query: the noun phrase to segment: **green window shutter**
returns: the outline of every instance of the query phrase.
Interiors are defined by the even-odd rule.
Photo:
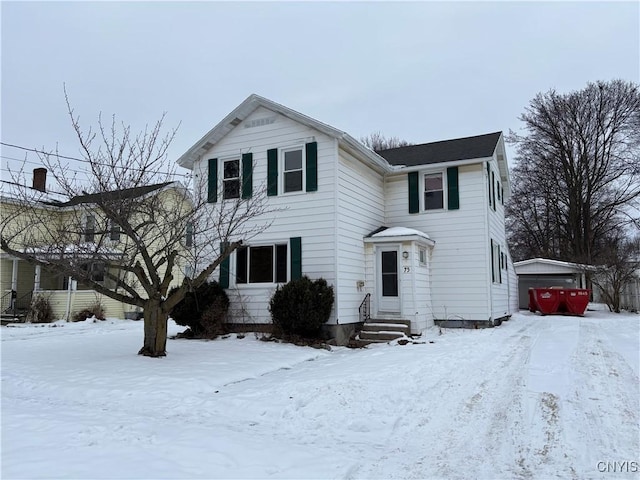
[[[252,179],[253,161],[253,157],[252,153],[246,153],[242,155],[242,198],[245,199],[252,197],[252,188],[253,184]]]
[[[495,282],[495,277],[496,279],[495,273],[494,254],[494,250],[493,246],[494,244],[492,239],[490,240],[491,258],[491,266],[492,278],[492,282]]]
[[[213,203],[217,202],[217,190],[218,158],[213,158],[208,160],[208,195],[207,200],[209,203]]]
[[[486,164],[488,184],[488,190],[489,206],[492,206],[491,195],[491,174],[490,165],[488,161]]]
[[[267,196],[276,196],[278,193],[278,149],[269,149],[267,152]]]
[[[419,192],[418,183],[419,176],[418,172],[408,172],[408,207],[409,213],[419,213]]]
[[[305,145],[306,155],[306,192],[312,192],[317,191],[317,142],[310,142]]]
[[[290,237],[291,263],[290,280],[296,280],[301,278],[302,276],[301,237]]]
[[[458,175],[458,167],[448,167],[447,170],[447,177],[448,199],[448,210],[454,210],[459,209],[459,198]]]
[[[229,274],[230,258],[228,257],[222,261],[220,265],[219,285],[223,288],[229,288]],[[222,255],[228,247],[228,242],[222,242],[220,248],[220,254]]]
[[[496,192],[496,188],[495,175],[493,171],[491,173],[491,183],[492,187],[491,191],[493,206],[494,212],[496,209],[496,198],[495,194]]]

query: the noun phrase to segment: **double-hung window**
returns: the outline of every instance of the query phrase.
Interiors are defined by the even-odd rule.
[[[287,250],[288,252],[287,244],[279,244],[275,245],[253,246],[239,248],[236,252],[236,284],[269,283],[285,283],[287,280]]]
[[[236,199],[240,197],[240,163],[239,159],[234,159],[232,160],[227,160],[223,162],[223,199]]]
[[[303,149],[301,148],[289,149],[283,151],[283,192],[285,193],[303,191],[304,172]]]
[[[444,198],[443,177],[443,173],[424,174],[424,210],[435,210],[444,208]]]
[[[85,221],[84,242],[95,242],[96,217],[92,215],[87,215]]]

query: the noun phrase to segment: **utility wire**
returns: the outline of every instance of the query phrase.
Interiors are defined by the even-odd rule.
[[[85,159],[74,157],[67,156],[36,149],[26,147],[7,143],[3,142],[0,142],[0,146],[1,145],[8,147],[36,153],[41,154],[48,155],[52,155],[58,158],[72,160],[84,163],[92,163]],[[187,178],[191,178],[191,174],[173,173],[165,172],[159,171],[149,171],[149,173],[161,174],[178,176]],[[130,167],[131,170],[140,171],[147,171],[147,170]],[[95,162],[93,162],[97,165],[104,166],[110,166],[107,164]],[[1,157],[3,158],[12,159],[9,157]],[[75,172],[80,173],[79,170]],[[22,159],[17,161],[23,161]]]

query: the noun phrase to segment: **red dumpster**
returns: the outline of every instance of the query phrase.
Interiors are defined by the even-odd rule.
[[[531,312],[540,311],[543,315],[557,313],[561,299],[560,294],[560,290],[549,288],[529,288],[529,309]]]
[[[529,309],[531,312],[540,311],[543,315],[550,314],[560,314],[583,315],[588,304],[591,290],[585,289],[567,289],[560,287],[551,287],[547,288],[529,288]]]
[[[577,315],[583,315],[586,309],[589,302],[590,290],[586,289],[567,289],[565,295],[564,301],[566,306],[566,310],[572,314]]]

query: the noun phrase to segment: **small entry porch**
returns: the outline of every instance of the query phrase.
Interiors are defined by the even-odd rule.
[[[365,319],[364,335],[384,341],[411,334],[418,334],[433,323],[431,312],[431,291],[429,270],[432,250],[436,244],[426,233],[413,229],[402,227],[381,227],[364,238],[366,265],[366,282],[369,301],[368,319]]]

